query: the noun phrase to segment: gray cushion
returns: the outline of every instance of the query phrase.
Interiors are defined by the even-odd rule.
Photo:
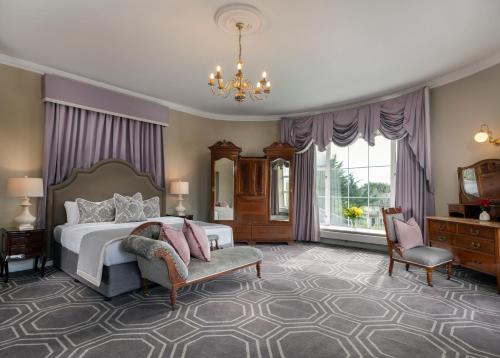
[[[115,219],[115,223],[124,223],[141,221],[145,221],[146,217],[143,209],[144,207],[142,199],[142,193],[137,193],[131,197],[123,196],[119,194],[115,193],[114,196],[114,202],[116,210]]]
[[[160,201],[158,196],[156,196],[146,200],[143,200],[143,210],[146,217],[147,218],[155,218],[160,217],[161,213],[160,212]]]
[[[78,207],[79,215],[79,223],[86,223],[109,222],[114,221],[115,217],[115,206],[113,198],[100,202],[92,202],[78,197],[75,201],[76,201]]]
[[[131,235],[122,240],[121,247],[126,251],[137,255],[142,277],[144,277],[154,281],[151,277],[148,277],[148,272],[150,271],[154,273],[158,270],[148,267],[147,261],[154,266],[158,266],[164,268],[161,272],[162,277],[167,274],[166,266],[163,260],[155,257],[155,252],[159,249],[165,250],[172,257],[177,270],[180,276],[185,280],[188,276],[188,268],[177,253],[173,247],[166,242],[161,240],[155,240],[140,236]],[[162,262],[162,264],[158,264],[157,260]],[[139,260],[140,257],[144,260]]]
[[[386,230],[388,238],[394,242],[397,242],[397,238],[395,229],[394,220],[399,220],[404,221],[404,217],[402,213],[399,213],[395,214],[390,214],[386,215],[387,230],[386,228]]]
[[[443,249],[434,247],[423,246],[410,249],[404,251],[402,256],[394,252],[394,258],[397,258],[414,263],[426,266],[436,266],[453,260],[453,255],[450,251]]]
[[[253,247],[245,246],[238,246],[212,251],[210,262],[208,262],[193,258],[192,259],[188,267],[189,272],[187,281],[193,281],[208,276],[230,270],[234,268],[249,264],[255,263],[263,258],[262,252],[260,250]]]

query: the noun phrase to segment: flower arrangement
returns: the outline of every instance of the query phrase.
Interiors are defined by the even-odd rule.
[[[362,208],[354,206],[346,208],[345,208],[343,212],[345,217],[349,218],[352,222],[354,227],[357,219],[363,216],[363,212]]]
[[[490,206],[490,200],[486,198],[485,199],[481,199],[479,202],[479,205],[482,211],[488,211],[488,210]]]
[[[486,198],[485,199],[481,199],[479,202],[479,207],[480,205],[481,212],[479,216],[479,220],[485,221],[489,221],[491,218],[488,212],[490,205],[490,200]]]

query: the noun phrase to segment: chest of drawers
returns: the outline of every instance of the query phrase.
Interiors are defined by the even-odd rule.
[[[484,222],[474,219],[447,217],[427,217],[428,231],[428,241],[431,246],[439,247],[451,250],[454,255],[454,260],[456,264],[497,277],[497,289],[500,294],[500,222]]]

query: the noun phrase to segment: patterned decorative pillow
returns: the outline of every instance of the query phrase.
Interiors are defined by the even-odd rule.
[[[75,201],[78,207],[79,217],[78,223],[88,223],[107,222],[111,222],[115,220],[115,206],[113,198],[100,202],[92,202],[78,197]]]
[[[203,228],[195,224],[191,221],[184,219],[184,224],[182,230],[184,234],[188,244],[190,251],[191,255],[198,259],[206,261],[210,261],[210,248],[208,238]]]
[[[161,233],[160,236],[160,240],[166,241],[167,243],[171,245],[178,254],[185,264],[188,265],[190,261],[190,251],[188,243],[182,230],[176,229],[168,225],[162,225]]]
[[[160,200],[158,196],[156,196],[146,200],[143,200],[144,212],[146,218],[156,218],[161,216],[160,209]]]
[[[145,221],[146,219],[143,209],[142,193],[137,193],[132,197],[128,197],[115,193],[113,199],[114,197],[114,203],[116,208],[115,223],[123,223],[141,221]]]

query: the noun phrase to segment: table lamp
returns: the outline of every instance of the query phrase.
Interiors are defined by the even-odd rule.
[[[19,197],[23,199],[20,204],[22,211],[14,220],[18,225],[19,230],[30,230],[34,229],[34,223],[37,218],[30,213],[29,208],[32,205],[29,199],[31,197],[43,197],[43,179],[39,178],[30,178],[25,176],[24,178],[9,178],[7,184],[7,193],[9,197]]]
[[[185,195],[189,194],[189,182],[178,180],[180,181],[175,181],[170,183],[170,194],[178,195],[178,204],[176,208],[175,209],[177,213],[178,216],[185,216],[185,208],[182,203],[183,201],[183,195]]]

